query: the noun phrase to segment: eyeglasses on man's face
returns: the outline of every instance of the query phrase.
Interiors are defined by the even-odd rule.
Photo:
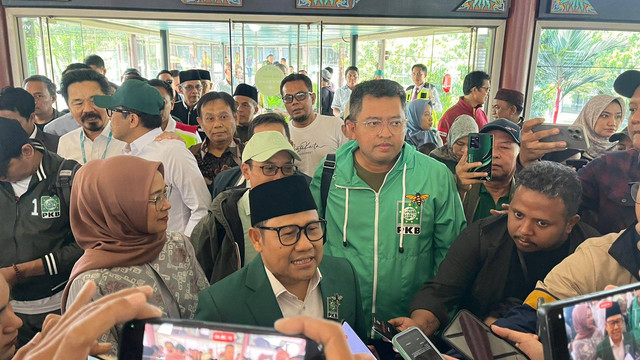
[[[122,113],[123,117],[126,117],[132,113],[131,111],[117,108],[107,108],[106,110],[105,108],[108,117],[112,117],[114,112]]]
[[[371,120],[367,121],[354,121],[355,124],[359,124],[364,126],[365,130],[368,132],[379,134],[381,133],[385,126],[389,129],[390,133],[396,135],[402,133],[404,130],[406,122],[405,120],[392,120],[387,122],[380,120]]]
[[[194,90],[201,91],[202,89],[202,85],[198,84],[200,85],[181,85],[181,87],[184,91],[189,92],[193,91]]]
[[[277,233],[280,243],[284,246],[294,246],[300,239],[302,232],[304,232],[308,240],[312,242],[324,239],[324,235],[326,230],[326,222],[323,218],[318,220],[310,222],[304,226],[292,225],[288,225],[277,227],[270,227],[258,226],[257,228],[264,230],[274,231]]]
[[[299,92],[293,95],[289,94],[283,96],[282,98],[284,103],[288,103],[286,104],[292,103],[294,98],[299,101],[303,101],[311,94],[313,94],[310,92]]]
[[[279,170],[285,176],[290,176],[294,174],[298,169],[297,165],[291,164],[286,164],[280,167],[273,164],[267,164],[259,167],[262,171],[263,175],[268,176],[275,176]]]

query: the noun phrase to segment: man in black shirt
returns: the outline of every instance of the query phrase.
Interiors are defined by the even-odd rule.
[[[596,230],[581,222],[577,211],[582,192],[580,182],[575,171],[558,163],[541,161],[520,172],[516,179],[516,188],[507,214],[497,215],[472,223],[454,241],[441,265],[435,278],[425,283],[415,296],[409,307],[411,318],[399,318],[389,321],[401,329],[417,325],[429,336],[448,323],[450,311],[456,308],[466,309],[489,323],[502,316],[512,307],[520,304],[535,287],[537,281],[542,280],[551,269],[569,255],[587,238],[599,236]]]

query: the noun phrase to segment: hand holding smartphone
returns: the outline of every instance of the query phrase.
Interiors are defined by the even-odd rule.
[[[420,329],[416,327],[411,327],[398,334],[393,337],[392,342],[394,346],[405,360],[442,360],[444,359],[437,349]]]
[[[374,331],[380,335],[384,339],[391,342],[393,337],[399,333],[401,333],[392,325],[386,321],[381,321],[374,317],[373,320],[373,327]]]

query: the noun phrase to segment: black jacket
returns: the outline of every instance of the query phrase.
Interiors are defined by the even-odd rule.
[[[440,321],[441,326],[445,326],[449,320],[449,312],[457,306],[468,310],[480,318],[487,317],[492,307],[505,301],[504,294],[509,269],[515,245],[507,229],[507,215],[496,215],[470,224],[454,241],[440,266],[436,277],[425,283],[415,296],[410,305],[409,312],[419,309],[430,310]],[[568,236],[570,254],[587,238],[599,236],[598,231],[579,221]]]
[[[35,139],[39,140],[43,143],[47,150],[57,154],[57,150],[60,137],[56,135],[47,133],[39,129],[38,130],[35,137]]]
[[[198,126],[197,118],[198,114],[197,107],[195,106],[189,111],[184,102],[180,102],[175,104],[173,109],[170,114],[177,118],[183,123],[190,125]]]
[[[35,300],[48,297],[63,290],[75,262],[84,252],[76,243],[69,224],[69,209],[55,185],[58,170],[63,159],[56,154],[45,149],[36,142],[32,142],[35,148],[43,153],[42,163],[32,178],[26,193],[16,200],[12,186],[6,182],[0,182],[0,213],[2,217],[0,224],[0,267],[6,267],[42,258],[45,271],[45,275],[30,278],[12,287],[12,299],[23,301]]]

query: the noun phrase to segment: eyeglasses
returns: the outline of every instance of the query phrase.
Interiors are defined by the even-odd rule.
[[[630,182],[628,185],[630,186],[631,196],[633,201],[640,204],[640,200],[638,197],[638,192],[640,189],[640,182]]]
[[[616,320],[606,321],[607,325],[611,327],[620,327],[623,325],[624,321],[624,319],[622,318],[620,318]]]
[[[132,114],[132,112],[127,110],[115,108],[107,108],[106,110],[107,116],[112,117],[114,112],[118,112],[123,114],[124,117],[126,117],[131,114]]]
[[[275,176],[279,170],[281,171],[284,176],[290,176],[294,174],[298,169],[297,165],[291,164],[286,164],[280,167],[272,164],[266,164],[268,165],[259,166],[265,176]]]
[[[492,88],[488,87],[480,87],[477,89],[484,89],[488,92],[490,92],[490,89]]]
[[[288,103],[286,104],[292,103],[294,98],[299,101],[304,101],[307,97],[308,95],[313,94],[310,92],[299,92],[294,95],[287,94],[282,97],[284,103]]]
[[[397,135],[403,132],[405,127],[406,121],[402,120],[394,120],[386,122],[379,120],[371,120],[369,121],[354,121],[355,124],[362,124],[368,132],[379,134],[381,133],[385,125],[386,125],[389,130],[391,134]]]
[[[185,91],[190,92],[194,90],[200,91],[202,90],[202,86],[200,85],[187,85],[185,86],[181,85],[181,88]]]
[[[169,80],[164,80],[165,83],[169,85],[172,85],[173,84],[173,80],[171,79],[167,79]]]
[[[257,228],[264,230],[276,231],[280,242],[284,246],[293,246],[298,242],[303,231],[308,240],[312,242],[324,239],[324,236],[326,228],[326,220],[320,219],[309,223],[302,227],[297,225],[289,225],[278,227],[266,227],[258,226]]]
[[[157,195],[153,198],[148,200],[149,203],[154,203],[155,205],[156,211],[160,211],[162,207],[163,201],[163,200],[167,200],[168,202],[168,198],[171,192],[171,186],[169,185],[165,185],[163,192]]]

